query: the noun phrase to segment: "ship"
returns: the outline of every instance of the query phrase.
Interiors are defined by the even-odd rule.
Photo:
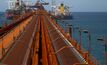
[[[10,19],[20,15],[24,14],[25,11],[25,15],[24,15],[13,23],[9,25],[4,28],[0,29],[1,41],[1,55],[0,60],[4,60],[0,63],[5,64],[3,63],[10,65],[42,65],[61,65],[59,64],[68,65],[102,65],[97,63],[99,62],[95,59],[93,58],[89,52],[90,51],[83,51],[81,45],[80,45],[71,37],[70,36],[72,30],[71,29],[70,31],[71,27],[68,27],[68,32],[66,33],[62,27],[59,24],[55,23],[57,21],[53,19],[52,16],[48,15],[49,14],[45,9],[43,5],[48,5],[48,3],[42,3],[38,1],[37,2],[35,5],[36,6],[29,6],[32,8],[37,8],[37,11],[36,9],[34,13],[32,10],[32,14],[31,12],[28,16],[26,15],[30,12],[29,9],[23,9],[27,6],[24,6],[24,4],[19,5],[19,4],[15,2],[15,5],[18,5],[18,7],[14,7],[16,8],[6,10],[7,12],[5,13],[9,16],[6,17]],[[63,3],[61,3],[60,6],[56,7],[54,13],[52,13],[53,16],[58,18],[67,19],[72,19],[72,15],[71,13]],[[14,55],[14,56],[11,55],[15,54]],[[14,63],[13,61],[14,58]],[[18,1],[20,0],[16,0]]]
[[[23,1],[15,0],[12,0],[8,1],[8,9],[6,9],[5,15],[7,19],[12,20],[16,17],[18,18],[18,16],[19,16],[25,11],[26,7],[25,3]]]
[[[70,11],[70,7],[65,5],[62,3],[61,4],[56,6],[52,6],[53,10],[51,13],[52,13],[52,16],[53,14],[56,18],[65,20],[72,19],[73,19],[72,12]]]

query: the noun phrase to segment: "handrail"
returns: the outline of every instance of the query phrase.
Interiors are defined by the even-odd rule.
[[[4,37],[6,32],[7,32],[19,24],[24,20],[33,15],[33,13],[29,13],[27,14],[23,14],[20,18],[15,21],[11,21],[14,23],[9,24],[7,27],[3,28],[0,29],[0,39],[3,35]]]
[[[0,47],[0,61],[2,59],[11,47],[16,39],[18,38],[16,37],[19,37],[21,33],[24,29],[25,27],[30,21],[29,21],[32,17],[29,16],[32,16],[34,14],[28,14],[30,15],[25,17],[29,17],[31,18],[28,20],[25,18],[24,20],[22,17],[22,20],[18,19],[20,20],[12,24],[14,26],[12,28],[8,30],[8,29],[7,27],[7,31],[2,31],[5,33],[1,36],[0,37],[0,44],[1,42]],[[25,21],[26,19],[27,21]],[[8,38],[7,36],[8,34]],[[10,23],[10,25],[11,25],[11,24]],[[16,26],[15,27],[15,25],[16,25]],[[6,46],[5,47],[5,45],[6,45]]]
[[[90,64],[88,65],[94,65],[92,64],[97,65],[101,65],[101,63],[96,59],[92,56],[90,57],[89,58],[88,53],[85,53],[88,51],[84,50],[86,51],[81,50],[85,48],[80,49],[80,45],[73,39],[69,36],[71,35],[67,35],[63,29],[62,27],[61,29],[61,25],[60,27],[57,23],[56,24],[54,20],[53,22],[55,25],[62,33],[73,45],[84,58],[87,57],[85,60]],[[85,57],[83,56],[86,55]],[[88,57],[88,61],[87,59]],[[95,60],[95,61],[94,62],[94,60]]]

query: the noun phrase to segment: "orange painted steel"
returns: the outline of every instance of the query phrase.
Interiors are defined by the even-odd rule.
[[[26,28],[25,29],[25,30],[21,36],[16,40],[15,39],[15,44],[13,46],[6,55],[1,61],[1,63],[7,64],[10,65],[26,65],[28,61],[29,55],[29,51],[31,50],[31,46],[34,35],[35,30],[34,32],[36,24],[35,19],[36,21],[35,17],[36,19],[36,14],[35,16],[34,14],[33,19],[30,19],[32,20],[28,23]],[[13,61],[14,59],[14,63]]]
[[[2,53],[3,55],[9,50],[8,47],[9,47],[14,43],[12,42],[18,43],[18,42],[22,44],[17,44],[13,50],[12,48],[12,50],[6,58],[1,62],[13,65],[95,65],[91,59],[90,58],[88,52],[85,52],[80,49],[80,45],[66,33],[65,32],[56,22],[55,24],[55,20],[49,16],[47,12],[44,10],[37,10],[34,17],[32,16],[25,20],[20,24],[10,31],[7,35],[3,36],[0,40],[0,52],[2,49]],[[26,27],[26,32],[23,32],[27,35],[25,35],[18,40],[20,41],[15,42],[17,37],[18,37],[23,30],[25,30]],[[12,63],[13,58],[16,61]],[[33,21],[31,21],[32,17],[33,17]],[[29,27],[27,29],[27,26],[27,24]],[[28,24],[30,21],[30,24],[28,25]],[[29,43],[27,42],[32,41]],[[28,45],[31,44],[31,46]],[[20,53],[19,55],[17,54]],[[14,63],[17,62],[19,63]],[[23,48],[24,47],[26,48]],[[5,49],[7,50],[4,50]],[[13,55],[15,56],[12,56]],[[26,57],[23,57],[24,56]],[[22,57],[24,58],[21,58]],[[83,58],[80,58],[81,57]]]
[[[0,59],[1,59],[10,48],[13,44],[15,40],[16,38],[17,40],[17,37],[21,34],[19,33],[23,32],[24,28],[25,28],[32,18],[32,16],[30,17],[29,18],[25,20],[17,26],[10,31],[6,33],[5,34],[5,35],[0,38]],[[4,53],[1,53],[2,52],[2,48],[4,48]]]
[[[76,49],[77,49],[79,53],[83,56],[84,59],[85,57],[85,59],[88,63],[90,65],[94,65],[94,62],[93,64],[92,60],[89,59],[88,54],[87,52],[87,54],[80,49],[80,45],[74,40],[65,32],[64,31],[59,25],[54,22],[56,21],[53,21],[54,25],[56,25],[56,26],[62,33],[72,44],[75,48]],[[84,56],[84,55],[85,55],[86,56]]]
[[[50,34],[54,34],[52,33],[56,30],[55,29],[50,22],[52,21],[46,19],[51,19],[46,17],[48,17],[46,14],[46,12],[41,10],[42,11],[38,11],[41,24],[40,23],[41,28],[40,26],[41,33],[40,31],[41,35],[40,37],[43,37],[39,39],[42,41],[39,43],[39,48],[41,44],[42,48],[42,50],[39,50],[39,52],[42,51],[41,54],[42,52],[42,57],[40,57],[32,62],[37,62],[38,64],[38,59],[40,61],[39,64],[48,65],[58,65],[60,63],[64,63],[62,64],[66,65],[68,64],[65,62],[67,59],[66,58],[62,59],[65,60],[62,62],[60,62],[57,60],[58,56],[56,59],[56,55],[57,55],[55,51],[55,47],[53,47],[54,42],[53,44],[52,39],[50,35]],[[77,59],[76,58],[75,56],[75,61],[71,61],[74,62],[79,63]],[[49,31],[50,31],[49,27],[50,28],[51,26],[52,29],[51,30],[54,31],[50,33]],[[57,35],[57,32],[55,32],[55,36],[58,36],[59,36],[59,34]],[[65,46],[64,40],[62,43],[64,43]],[[74,58],[72,57],[71,57],[72,60]],[[36,34],[37,38],[38,38],[38,37]],[[32,64],[35,65],[37,64]],[[56,38],[58,37],[54,37]],[[33,59],[35,59],[34,57]],[[70,57],[69,59],[70,61]]]
[[[72,64],[75,65],[88,65],[90,64],[85,64],[75,63],[77,64]]]
[[[43,21],[41,24],[42,28],[41,26],[42,32],[42,59],[41,60],[43,65],[49,65],[48,62],[48,57],[47,59],[48,55],[47,57],[48,53],[47,55],[46,43],[46,40],[44,27],[43,23],[44,25]],[[42,21],[42,18],[41,19]]]
[[[40,41],[40,17],[37,18],[38,25],[37,23],[38,27],[37,25],[37,32],[36,30],[34,40],[32,44],[33,52],[32,61],[32,65],[38,65],[39,63],[39,50],[40,52],[39,48],[40,44],[39,45]]]
[[[45,38],[46,45],[45,43],[47,49],[47,53],[48,55],[47,56],[48,60],[48,64],[51,65],[58,65],[58,63],[55,53],[54,55],[55,52],[53,48],[51,39],[50,39],[48,31],[47,24],[45,24],[46,20],[46,19],[45,15],[41,16],[43,17],[42,21],[43,19],[42,24],[44,24],[44,28]]]
[[[59,30],[55,28],[51,18],[48,16],[44,16],[47,18],[46,23],[46,24],[48,28],[48,32],[50,36],[52,42],[53,48],[54,46],[55,53],[54,54],[58,56],[56,57],[60,60],[58,60],[60,64],[65,65],[71,65],[75,63],[81,63],[79,61],[70,49],[71,48],[68,48],[68,45],[66,43],[64,39],[60,34],[58,31],[59,31]],[[63,51],[57,52],[57,51],[61,49],[62,47],[66,46],[67,46],[67,47],[62,50]]]
[[[45,19],[44,15],[46,14],[45,11],[39,10],[38,9],[37,15],[39,15],[38,18],[37,22],[38,21],[39,22],[38,26],[38,30],[36,34],[35,35],[35,43],[31,44],[34,45],[34,53],[32,59],[33,57],[32,65],[42,65],[40,64],[45,65],[58,65],[58,62],[55,54],[53,54],[54,52],[54,50],[52,46],[51,41],[49,37],[47,29],[45,24],[44,24],[46,20]]]
[[[69,41],[69,42],[73,43],[72,44],[75,48],[83,57],[86,61],[87,61],[88,65],[101,65],[95,58],[93,59],[92,60],[90,56],[89,58],[89,55],[87,51],[82,51],[84,50],[80,49],[80,45],[73,39],[69,36],[71,35],[67,35],[69,34],[67,33],[58,25],[54,19],[51,20],[53,23],[61,32]]]

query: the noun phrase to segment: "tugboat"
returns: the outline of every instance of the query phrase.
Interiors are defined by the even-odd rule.
[[[69,9],[71,8],[67,6],[65,6],[62,2],[59,6],[55,6],[54,9],[53,13],[51,14],[54,15],[56,18],[65,20],[72,19],[73,19],[72,12],[71,13]]]

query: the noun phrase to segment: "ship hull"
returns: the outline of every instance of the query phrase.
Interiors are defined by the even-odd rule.
[[[6,18],[7,19],[12,20],[13,18],[13,16],[12,15],[8,15],[7,13]]]
[[[13,11],[9,9],[7,9],[5,13],[5,14],[6,19],[10,19],[9,20],[13,19]]]
[[[62,16],[64,15],[60,16],[62,15],[58,16],[54,16],[57,18],[63,20],[69,20],[73,19],[73,16],[72,15],[66,16]]]

